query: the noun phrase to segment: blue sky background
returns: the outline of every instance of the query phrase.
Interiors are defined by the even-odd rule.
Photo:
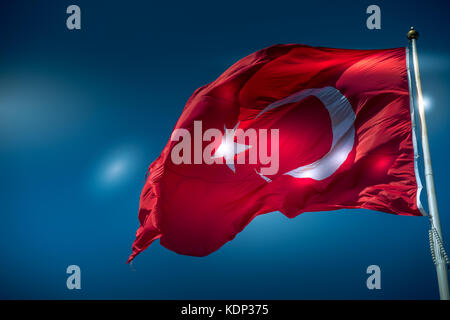
[[[346,299],[436,299],[438,295],[435,271],[428,248],[428,222],[426,218],[397,216],[362,210],[302,214],[291,221],[278,212],[258,217],[233,241],[208,257],[198,258],[175,254],[156,243],[135,259],[134,273],[126,263],[138,223],[137,214],[139,197],[148,165],[160,154],[186,101],[195,89],[213,80],[237,60],[259,49],[278,43],[301,43],[319,46],[362,49],[399,47],[408,45],[405,35],[412,24],[420,31],[419,50],[424,91],[431,103],[427,111],[432,156],[444,239],[450,244],[449,164],[450,81],[450,32],[448,17],[450,3],[446,1],[206,1],[50,1],[1,1],[0,13],[0,298],[7,299]],[[66,7],[71,4],[80,5],[82,13],[82,31],[68,31],[65,25]],[[366,27],[366,7],[374,3],[381,7],[382,30],[369,31]],[[82,273],[82,290],[66,289],[66,267],[72,264],[80,265]],[[381,267],[381,290],[368,291],[366,268],[373,263]]]

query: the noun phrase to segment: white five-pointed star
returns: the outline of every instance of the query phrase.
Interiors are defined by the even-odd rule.
[[[222,141],[220,145],[211,158],[224,158],[227,165],[235,174],[235,170],[234,159],[235,155],[242,153],[251,148],[252,146],[247,145],[238,143],[234,141],[235,132],[239,124],[239,121],[233,129],[228,129],[224,125],[225,134],[222,139]]]

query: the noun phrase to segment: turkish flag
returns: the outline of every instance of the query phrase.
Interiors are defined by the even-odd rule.
[[[345,208],[363,208],[401,215],[420,216],[418,196],[421,184],[416,179],[406,56],[405,48],[381,50],[355,50],[320,48],[301,45],[275,45],[252,54],[235,63],[216,80],[196,90],[188,101],[175,127],[171,138],[158,158],[150,165],[148,177],[141,194],[139,214],[140,225],[129,261],[159,238],[161,245],[180,254],[202,256],[210,254],[235,237],[252,219],[261,214],[278,211],[291,218],[307,211],[324,211]],[[208,129],[214,129],[222,134],[221,138],[206,138]],[[237,133],[256,132],[256,140],[247,136],[240,140]],[[181,139],[173,139],[180,132],[185,133],[184,149],[180,148]],[[227,144],[232,147],[225,152],[227,132],[231,134]],[[210,158],[205,150],[209,144]]]

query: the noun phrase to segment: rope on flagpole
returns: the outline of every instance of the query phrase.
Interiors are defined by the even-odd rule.
[[[433,261],[434,264],[437,265],[437,262],[435,254],[435,240],[438,245],[439,249],[441,252],[445,262],[447,264],[447,268],[450,268],[450,261],[444,247],[440,237],[437,231],[434,227],[431,227],[430,231],[429,229],[429,234],[430,248]]]

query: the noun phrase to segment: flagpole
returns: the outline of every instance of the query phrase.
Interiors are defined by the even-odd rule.
[[[416,89],[417,91],[419,119],[421,126],[421,131],[422,147],[424,159],[425,178],[431,227],[430,236],[430,243],[432,251],[433,260],[435,264],[437,274],[440,298],[442,300],[450,300],[447,273],[447,259],[443,246],[442,234],[437,204],[434,180],[433,175],[428,136],[425,111],[420,75],[416,42],[420,34],[411,26],[411,30],[407,34],[408,39],[411,41]]]

